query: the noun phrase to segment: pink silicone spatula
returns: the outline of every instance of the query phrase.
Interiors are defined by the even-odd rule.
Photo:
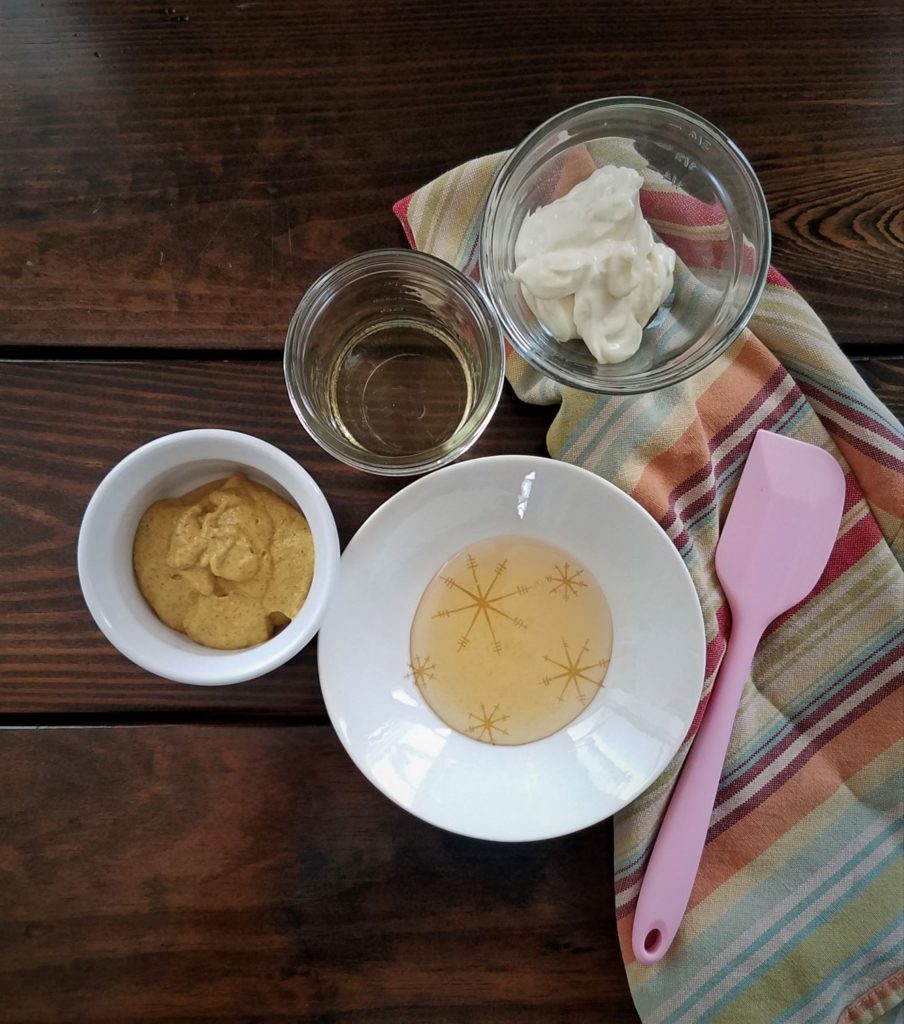
[[[761,430],[756,434],[716,551],[715,568],[731,609],[732,623],[729,643],[702,722],[670,800],[645,873],[634,919],[632,942],[635,958],[645,966],[657,962],[671,946],[688,904],[703,849],[736,712],[758,643],[770,622],[805,598],[816,585],[829,559],[842,517],[845,488],[844,475],[835,458],[818,447]]]

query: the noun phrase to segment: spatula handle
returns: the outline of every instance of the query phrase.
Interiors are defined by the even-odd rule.
[[[734,721],[742,692],[763,629],[738,624],[734,628],[703,719],[672,795],[645,872],[634,918],[632,944],[635,958],[644,965],[656,963],[668,950],[679,928],[690,897],[708,831],[717,790]]]

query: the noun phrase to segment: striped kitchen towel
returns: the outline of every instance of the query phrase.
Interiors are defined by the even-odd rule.
[[[648,509],[672,538],[691,572],[703,608],[708,646],[704,692],[693,726],[676,758],[654,785],[615,819],[616,912],[621,946],[635,1003],[644,1024],[826,1024],[864,1024],[892,1016],[904,997],[904,871],[902,867],[902,765],[904,761],[904,532],[904,431],[844,358],[816,314],[775,269],[747,332],[715,363],[685,383],[656,393],[627,397],[595,396],[566,388],[540,376],[511,352],[506,373],[517,394],[527,402],[559,405],[547,438],[550,455],[584,466],[616,484]],[[761,427],[827,448],[845,468],[847,486],[845,514],[831,561],[811,598],[773,624],[759,649],[734,730],[697,882],[677,941],[659,966],[645,969],[634,961],[630,941],[633,911],[647,855],[674,782],[695,733],[725,649],[728,613],[712,567],[719,531],[755,432]],[[411,246],[426,250],[476,276],[476,244],[484,202],[503,153],[460,166],[395,205]],[[695,245],[709,228],[666,182],[643,195],[644,211],[692,269]]]

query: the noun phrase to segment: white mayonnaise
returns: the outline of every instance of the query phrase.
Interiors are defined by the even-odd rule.
[[[619,363],[634,354],[640,345],[643,328],[672,289],[675,260],[674,250],[654,239],[650,226],[643,217],[638,198],[643,179],[634,169],[609,165],[600,168],[561,197],[525,217],[515,244],[516,275],[528,306],[560,342],[580,337],[599,363]]]

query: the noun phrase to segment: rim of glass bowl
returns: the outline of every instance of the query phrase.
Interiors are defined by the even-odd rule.
[[[313,440],[329,454],[353,468],[384,476],[411,476],[431,471],[455,461],[477,441],[487,426],[498,404],[504,380],[504,349],[500,327],[490,303],[473,282],[451,265],[429,254],[413,250],[384,248],[365,252],[342,261],[320,275],[305,292],[289,324],[284,351],[284,376],[291,403],[300,421]],[[396,271],[404,264],[450,287],[467,307],[490,344],[488,362],[485,368],[488,382],[470,414],[444,443],[413,455],[403,456],[377,456],[357,447],[323,423],[323,419],[300,384],[297,374],[305,340],[315,320],[339,290],[364,275]]]
[[[750,163],[735,143],[716,126],[684,107],[655,98],[629,95],[590,100],[558,113],[533,130],[508,156],[496,174],[486,204],[480,231],[479,254],[481,285],[506,337],[522,357],[534,368],[563,384],[586,391],[603,394],[636,394],[658,390],[680,382],[698,373],[726,351],[747,324],[763,292],[771,258],[771,224],[764,192]],[[500,197],[520,167],[536,148],[551,135],[564,129],[574,120],[591,111],[630,106],[677,115],[690,127],[703,131],[722,147],[735,162],[750,191],[759,215],[757,224],[761,238],[755,240],[760,255],[753,286],[743,307],[726,334],[717,343],[680,366],[668,367],[608,380],[595,380],[569,375],[534,349],[529,336],[522,331],[501,301],[497,301],[498,285],[491,256],[491,243],[500,215]]]

